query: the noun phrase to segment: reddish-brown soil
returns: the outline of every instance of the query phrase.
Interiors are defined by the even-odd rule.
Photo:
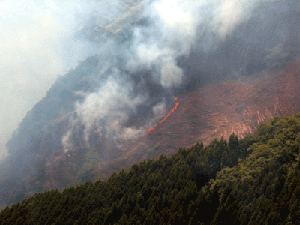
[[[124,147],[125,155],[108,163],[99,164],[98,169],[99,179],[107,179],[114,172],[118,172],[123,168],[127,171],[133,164],[150,159],[157,158],[162,154],[169,156],[176,152],[180,147],[187,148],[193,146],[197,141],[202,142],[206,146],[215,138],[219,139],[223,136],[228,142],[229,137],[234,131],[241,139],[247,134],[255,131],[258,124],[278,116],[291,116],[295,113],[300,111],[300,59],[296,59],[286,64],[285,68],[272,74],[267,71],[263,71],[255,76],[250,77],[241,77],[236,80],[228,80],[218,85],[212,84],[194,91],[186,96],[177,98],[174,102],[173,108],[165,120],[155,126],[145,135],[140,138],[129,143]]]
[[[228,80],[220,84],[212,84],[203,88],[198,89],[183,97],[178,97],[174,99],[174,105],[168,108],[168,113],[157,125],[150,129],[143,136],[124,145],[118,158],[107,163],[102,163],[97,165],[98,178],[104,180],[108,178],[113,172],[118,172],[122,169],[128,170],[133,165],[145,160],[158,158],[162,154],[169,156],[177,152],[179,147],[188,148],[194,145],[197,141],[202,142],[206,146],[215,138],[219,139],[223,136],[228,141],[229,136],[234,132],[242,139],[246,134],[255,131],[258,124],[268,120],[277,116],[291,116],[295,113],[300,111],[300,59],[296,59],[286,64],[285,68],[275,73],[269,74],[268,71],[263,71],[255,76],[247,77],[241,77],[236,80]],[[56,177],[63,171],[62,177],[73,179],[75,174],[69,171],[65,155],[58,151],[47,164],[48,167],[52,166],[48,175]],[[57,184],[56,180],[52,178],[43,186],[50,189],[57,188],[61,190],[63,187]],[[54,125],[60,122],[67,121],[67,115],[54,122]],[[4,209],[6,205],[1,205],[0,209]],[[84,145],[79,143],[80,146]]]

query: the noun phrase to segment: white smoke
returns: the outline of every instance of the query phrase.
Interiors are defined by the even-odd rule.
[[[150,28],[143,28],[138,27],[134,28],[134,43],[131,47],[132,56],[128,62],[127,67],[128,70],[135,71],[141,68],[151,68],[152,65],[158,64],[159,71],[153,71],[154,76],[160,76],[159,80],[161,85],[166,88],[175,87],[181,84],[183,73],[179,67],[175,64],[175,58],[181,55],[185,55],[189,54],[191,45],[194,43],[196,35],[196,27],[199,21],[198,17],[193,16],[198,12],[196,12],[201,3],[194,1],[189,1],[185,2],[181,1],[156,1],[152,4],[145,6],[143,13],[143,17],[150,17],[153,23]]]
[[[176,86],[176,87],[180,85],[181,84],[181,80],[183,76],[183,72],[182,69],[177,66],[175,62],[175,59],[163,59],[163,66],[160,73],[161,74],[161,78],[160,81],[162,85],[163,86],[168,88],[169,87]]]
[[[84,138],[88,145],[91,128],[96,126],[101,134],[102,125],[100,121],[106,120],[106,132],[115,138],[132,139],[140,136],[151,126],[166,114],[165,105],[155,106],[156,116],[145,123],[144,127],[140,128],[123,126],[127,121],[131,113],[141,104],[146,102],[148,96],[134,95],[133,84],[126,80],[127,74],[123,74],[116,66],[117,58],[124,59],[124,68],[131,73],[137,73],[146,69],[151,71],[151,80],[160,84],[163,88],[168,89],[180,86],[185,78],[184,71],[177,64],[176,59],[180,56],[189,56],[192,47],[198,43],[203,52],[209,52],[214,50],[231,35],[234,30],[242,23],[247,23],[258,6],[272,1],[244,0],[215,0],[211,1],[179,0],[164,0],[148,1],[127,1],[105,2],[112,5],[112,8],[106,8],[105,12],[113,17],[108,17],[109,22],[105,23],[100,18],[104,14],[96,13],[103,3],[97,2],[93,15],[99,20],[93,23],[93,31],[101,31],[95,39],[101,40],[97,48],[104,68],[114,68],[114,72],[106,82],[100,86],[98,91],[87,95],[83,104],[76,103],[76,111],[78,118],[85,127]],[[140,18],[146,18],[150,21],[147,26],[134,25]],[[128,41],[118,42],[118,37],[129,34],[133,36]],[[62,142],[67,146],[68,132]],[[103,68],[100,74],[105,73]],[[158,114],[159,108],[163,109]]]
[[[131,128],[122,129],[122,124],[126,122],[128,118],[128,114],[135,110],[136,106],[144,102],[146,98],[142,96],[138,96],[133,99],[129,96],[132,96],[132,85],[124,80],[120,78],[121,74],[117,69],[114,69],[113,73],[106,82],[101,86],[97,92],[89,94],[87,96],[82,104],[77,102],[75,111],[78,116],[77,121],[79,121],[85,125],[84,134],[84,140],[88,146],[90,132],[93,126],[96,126],[101,133],[101,121],[106,119],[106,129],[107,135],[112,135],[118,138],[126,139],[134,137],[142,132],[142,130]],[[69,146],[69,131],[62,139],[62,142],[66,150]]]
[[[167,113],[166,108],[166,103],[164,101],[159,103],[153,107],[154,117],[155,118],[159,118],[159,119],[165,115]]]

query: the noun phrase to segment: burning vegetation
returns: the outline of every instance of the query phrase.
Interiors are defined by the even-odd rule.
[[[106,164],[98,164],[98,173],[103,175],[105,170],[108,177],[100,175],[102,179],[107,178],[114,172],[118,172],[121,168],[128,168],[138,162],[152,158],[157,158],[162,154],[169,156],[173,154],[181,147],[188,148],[196,143],[195,141],[203,142],[204,145],[208,145],[212,140],[223,138],[227,140],[233,132],[241,138],[256,131],[258,125],[277,116],[291,116],[296,112],[300,112],[300,104],[297,97],[300,96],[300,62],[298,58],[290,62],[281,70],[271,73],[267,71],[263,71],[252,78],[241,77],[237,79],[228,80],[220,84],[212,84],[204,88],[200,88],[185,96],[175,98],[175,105],[163,119],[140,138],[128,143],[124,151],[127,153],[122,157]]]

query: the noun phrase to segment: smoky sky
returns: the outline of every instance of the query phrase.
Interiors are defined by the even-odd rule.
[[[26,114],[35,104],[45,96],[47,90],[54,84],[55,80],[59,75],[63,75],[70,69],[75,67],[80,60],[84,60],[86,57],[94,52],[94,45],[88,40],[80,40],[75,37],[75,32],[88,22],[92,13],[93,2],[84,0],[76,1],[61,1],[55,0],[51,1],[23,0],[2,0],[0,4],[0,103],[1,108],[0,115],[0,157],[5,156],[7,152],[5,148],[5,144]]]
[[[71,127],[62,139],[65,151],[73,147],[71,136],[73,132],[84,124],[84,131],[85,141],[88,146],[91,128],[96,126],[101,137],[101,132],[104,128],[101,121],[106,120],[105,127],[106,134],[115,140],[120,139],[132,139],[140,136],[166,114],[166,106],[170,97],[185,94],[192,89],[213,82],[222,82],[227,78],[243,76],[250,76],[264,70],[274,71],[280,69],[286,61],[298,55],[299,19],[299,4],[295,1],[234,1],[230,0],[218,1],[174,1],[159,0],[155,1],[134,1],[127,10],[123,11],[109,23],[105,25],[99,24],[101,20],[97,21],[97,15],[93,19],[93,23],[79,31],[76,35],[88,39],[99,46],[97,53],[104,68],[110,68],[110,73],[103,69],[100,76],[109,77],[99,88],[96,92],[87,95],[84,102],[75,104],[78,117],[70,120]],[[132,126],[128,123],[128,119],[144,117],[143,123],[138,126]],[[147,117],[147,113],[153,116]]]
[[[105,126],[105,131],[117,144],[118,139],[131,139],[141,136],[150,127],[159,121],[167,112],[167,106],[174,96],[182,95],[194,88],[213,82],[221,82],[227,78],[242,76],[250,76],[263,70],[278,70],[287,60],[299,55],[299,5],[297,1],[228,0],[182,1],[176,0],[123,1],[62,1],[1,1],[0,6],[6,9],[1,15],[1,51],[1,108],[7,109],[1,111],[2,141],[3,146],[27,112],[40,100],[59,75],[64,75],[70,68],[74,68],[89,56],[96,55],[99,60],[97,76],[103,80],[93,93],[76,92],[77,95],[82,95],[86,99],[74,103],[76,116],[70,118],[68,131],[60,138],[66,152],[73,147],[72,134],[84,124],[84,140],[89,146],[89,136],[92,128],[96,128],[100,136]],[[133,117],[144,117],[142,124],[131,125],[128,121]]]

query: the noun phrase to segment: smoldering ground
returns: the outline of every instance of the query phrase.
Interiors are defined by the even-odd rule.
[[[228,78],[236,78],[240,76],[252,76],[264,70],[272,71],[281,69],[288,60],[299,55],[299,3],[295,1],[237,1],[233,0],[211,1],[176,1],[158,0],[129,2],[111,1],[107,4],[112,6],[104,8],[104,2],[95,1],[94,11],[86,21],[83,27],[75,32],[78,39],[91,41],[96,49],[95,57],[96,62],[93,68],[81,68],[80,73],[89,73],[89,77],[97,87],[90,91],[84,91],[76,90],[66,82],[65,87],[73,91],[74,95],[83,97],[73,104],[73,113],[68,119],[67,129],[60,137],[60,143],[65,152],[71,151],[77,145],[74,141],[79,129],[82,129],[82,140],[86,146],[92,145],[91,136],[96,130],[100,138],[104,135],[111,145],[118,147],[124,141],[139,137],[144,134],[146,130],[161,119],[167,112],[167,107],[173,104],[174,97],[186,94],[194,89],[208,84],[221,82]],[[24,149],[21,142],[29,136],[25,128],[20,126],[19,131],[12,138],[7,146],[11,158],[2,165],[15,168],[13,172],[16,182],[28,174],[24,168],[29,167],[36,154],[36,148],[40,153],[44,150],[29,142]],[[31,128],[37,132],[43,125]],[[40,124],[46,124],[50,121],[40,121]],[[131,122],[138,119],[138,123]],[[31,146],[35,151],[29,150]],[[36,120],[33,115],[32,121]]]
[[[81,31],[80,35],[98,44],[99,48],[98,56],[101,64],[107,68],[100,76],[106,78],[97,91],[88,95],[83,103],[76,104],[77,122],[85,126],[85,141],[88,145],[90,128],[105,118],[106,135],[115,140],[120,139],[132,139],[140,136],[166,113],[166,104],[171,104],[174,96],[185,94],[194,89],[211,82],[221,82],[229,77],[250,76],[264,70],[273,70],[280,69],[286,61],[298,55],[298,47],[297,39],[299,31],[299,20],[298,15],[299,4],[295,1],[150,1],[133,3],[130,10],[116,18],[112,23],[105,25],[99,25],[95,22]],[[71,130],[62,140],[65,150],[72,147],[70,140]],[[143,118],[142,123],[137,127],[128,125],[129,118]],[[154,115],[153,107],[158,107],[162,107],[159,114]]]

